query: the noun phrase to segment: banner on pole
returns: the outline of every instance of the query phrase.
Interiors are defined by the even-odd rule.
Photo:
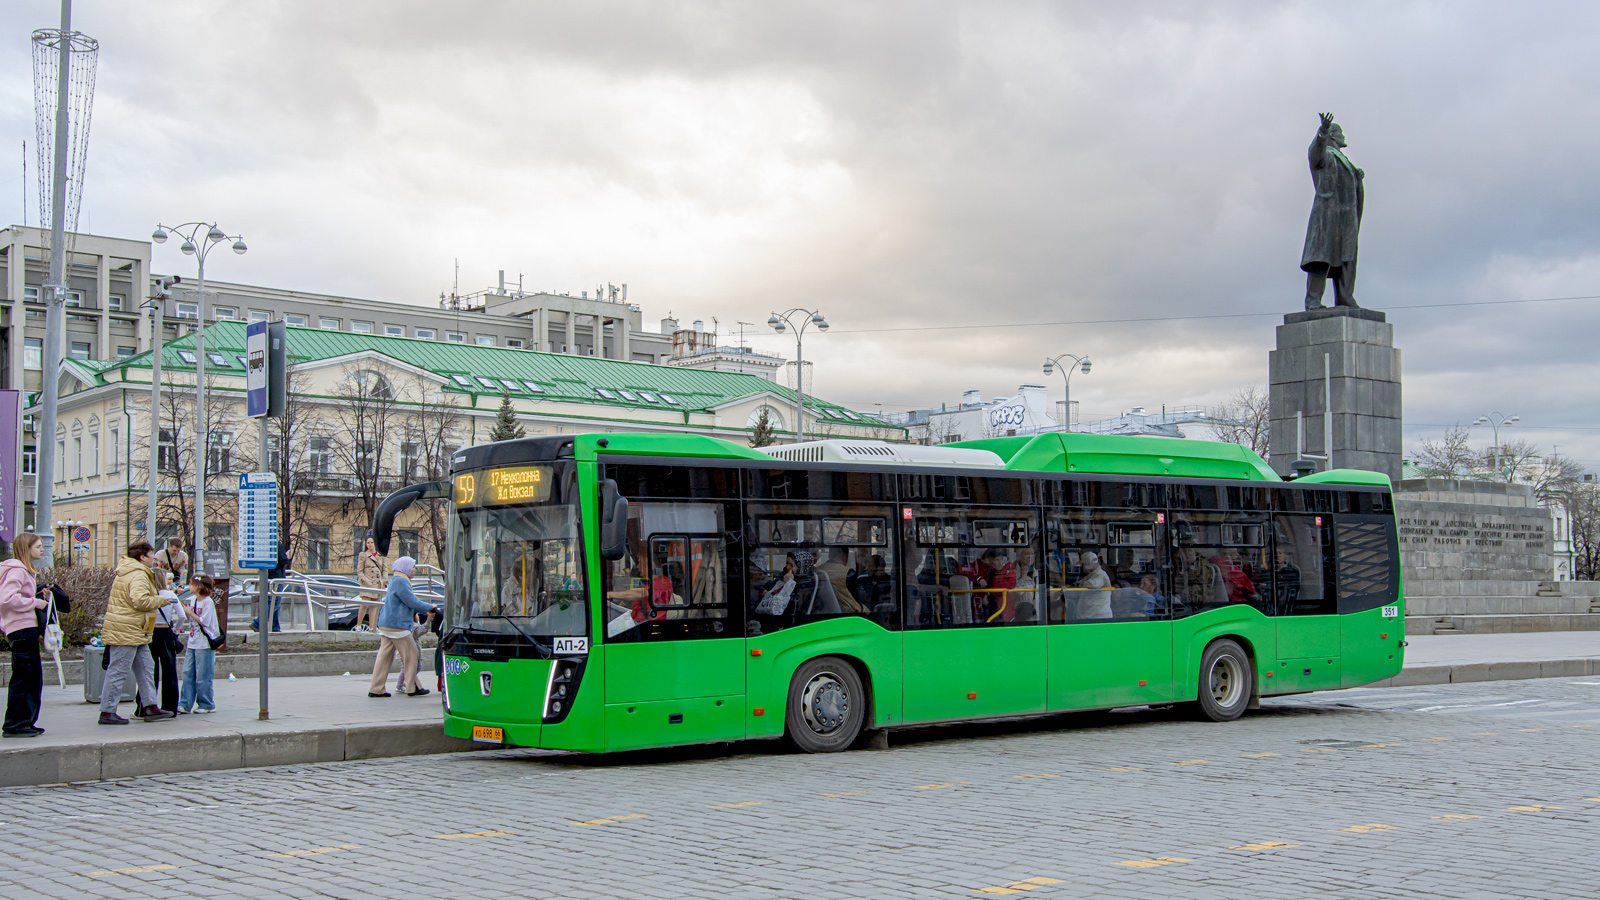
[[[18,487],[21,477],[21,449],[22,445],[21,424],[22,392],[14,389],[0,390],[0,539],[10,544],[22,530],[22,501]]]

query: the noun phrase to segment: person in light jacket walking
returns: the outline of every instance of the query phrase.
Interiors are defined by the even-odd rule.
[[[416,673],[420,650],[411,630],[414,614],[431,612],[435,607],[418,599],[410,586],[410,577],[415,568],[415,560],[407,555],[394,560],[390,580],[378,620],[380,644],[369,689],[369,697],[391,697],[386,688],[387,678],[396,653],[401,657],[402,673],[401,690],[409,696],[421,696],[431,692],[417,684]],[[410,689],[406,690],[406,679],[410,680]]]
[[[369,631],[375,628],[387,584],[390,570],[386,559],[378,553],[374,539],[369,531],[358,563],[358,578],[361,588],[360,595],[365,602],[358,607],[354,631]]]
[[[159,595],[154,571],[156,559],[152,546],[143,540],[129,545],[125,558],[119,562],[111,589],[102,630],[108,661],[101,694],[99,725],[126,725],[128,720],[118,715],[117,710],[125,681],[131,671],[137,680],[139,695],[145,702],[138,713],[146,722],[176,717],[176,712],[163,710],[151,702],[156,696],[152,675],[153,663],[148,646],[154,629],[155,613],[167,604],[167,600]]]
[[[0,630],[5,634],[11,650],[12,664],[3,729],[0,734],[8,738],[36,737],[45,730],[36,726],[42,700],[43,675],[40,648],[40,633],[36,611],[44,609],[49,601],[37,598],[37,564],[43,553],[43,543],[35,533],[24,533],[17,536],[13,544],[13,559],[0,563]]]

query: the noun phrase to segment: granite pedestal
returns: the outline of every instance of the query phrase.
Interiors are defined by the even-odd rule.
[[[1356,308],[1336,307],[1288,314],[1277,330],[1277,349],[1269,354],[1272,466],[1281,474],[1290,475],[1296,455],[1296,413],[1302,414],[1304,453],[1323,455],[1331,451],[1331,466],[1324,462],[1318,468],[1350,468],[1381,472],[1396,480],[1400,478],[1403,452],[1401,418],[1402,403],[1400,351],[1393,346],[1393,328],[1380,311]],[[1325,420],[1331,415],[1332,447],[1325,446]]]

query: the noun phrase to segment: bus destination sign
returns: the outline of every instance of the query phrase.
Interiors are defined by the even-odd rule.
[[[454,495],[456,506],[492,506],[519,503],[542,503],[548,501],[551,493],[552,466],[519,466],[488,469],[455,475]]]

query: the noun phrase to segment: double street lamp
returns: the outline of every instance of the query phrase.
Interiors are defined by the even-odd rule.
[[[797,442],[804,441],[804,426],[803,411],[804,387],[803,334],[808,327],[814,325],[821,331],[828,331],[829,325],[821,312],[798,308],[794,308],[781,313],[774,312],[769,318],[767,324],[780,334],[788,330],[793,330],[796,342],[796,393],[795,410],[796,414],[795,433]],[[799,317],[799,324],[796,326],[795,317]]]
[[[1086,356],[1078,356],[1067,352],[1058,356],[1046,359],[1043,365],[1043,373],[1048,376],[1059,367],[1064,379],[1063,431],[1071,432],[1070,378],[1074,371],[1080,370],[1086,374],[1091,370],[1091,360]],[[1062,359],[1070,359],[1073,363],[1063,364]]]
[[[1500,478],[1501,448],[1499,436],[1499,430],[1503,427],[1508,428],[1520,421],[1520,415],[1507,416],[1499,412],[1491,412],[1481,416],[1468,427],[1489,425],[1492,429],[1494,434],[1494,443],[1493,452],[1495,476]]]
[[[206,301],[204,275],[205,262],[209,253],[218,246],[231,241],[231,248],[235,254],[244,254],[248,249],[240,235],[227,235],[215,223],[191,222],[176,226],[158,225],[151,237],[155,243],[165,243],[169,236],[174,235],[183,239],[180,249],[184,254],[196,257],[198,265],[197,294],[197,319],[195,335],[195,373],[196,381],[195,406],[195,501],[194,542],[195,564],[200,563],[206,545],[204,517],[205,479],[208,461],[209,438],[206,427],[205,404],[205,367],[207,360],[204,344],[204,328],[206,320]],[[151,441],[156,443],[159,433],[159,420],[152,420]],[[154,479],[158,476],[153,470],[150,477]]]

